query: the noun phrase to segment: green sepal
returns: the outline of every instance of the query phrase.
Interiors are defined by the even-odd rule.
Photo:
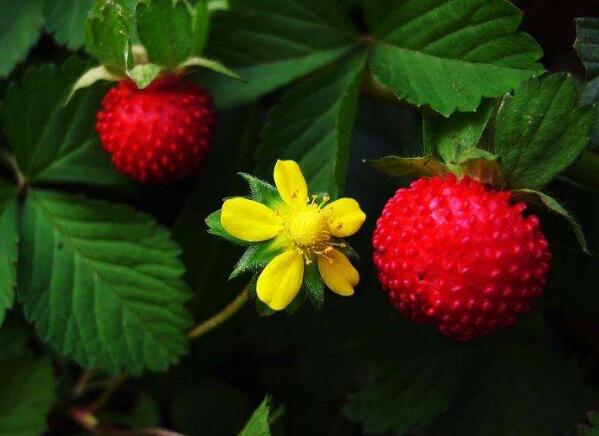
[[[504,180],[497,156],[490,152],[479,148],[467,148],[460,152],[456,157],[456,162],[448,165],[451,171],[460,176],[468,176],[482,183],[497,186],[501,186]]]
[[[206,0],[199,1],[197,5],[193,6],[186,0],[143,0],[137,5],[136,12],[137,30],[141,41],[148,51],[150,61],[166,68],[173,69],[187,60],[199,55],[203,50],[207,41],[209,26],[209,14]]]
[[[66,99],[64,105],[67,106],[74,96],[79,90],[87,88],[98,82],[103,80],[110,81],[116,81],[121,80],[123,76],[112,74],[105,66],[101,65],[90,69],[83,73],[72,87],[70,92]]]
[[[271,416],[272,398],[268,395],[254,412],[242,431],[239,434],[239,436],[271,436],[270,423],[274,420]]]
[[[441,176],[449,174],[450,172],[446,165],[431,156],[413,157],[386,156],[380,159],[374,160],[366,160],[365,163],[381,172],[395,177],[412,176]]]
[[[178,70],[182,70],[184,71],[192,67],[198,67],[205,68],[212,71],[243,82],[246,82],[239,74],[232,70],[222,63],[218,61],[211,59],[196,56],[191,58],[180,64],[177,68]]]
[[[280,254],[283,250],[281,245],[279,245],[277,240],[274,239],[269,241],[250,246],[245,252],[239,260],[229,278],[229,280],[236,278],[241,274],[248,271],[255,271],[266,266],[276,255]]]
[[[528,189],[513,190],[514,198],[542,206],[551,212],[565,218],[570,225],[583,251],[587,254],[591,254],[583,231],[581,226],[565,207],[552,197],[542,192]]]
[[[265,204],[269,207],[274,208],[281,206],[283,202],[277,190],[274,186],[267,182],[251,175],[244,173],[238,173],[242,178],[248,182],[250,189],[252,199],[257,202]]]
[[[133,80],[139,89],[144,89],[150,85],[162,72],[163,68],[155,64],[151,63],[136,66],[127,72],[128,77]]]
[[[221,209],[210,214],[205,220],[208,227],[208,233],[222,238],[241,246],[246,246],[251,245],[246,241],[241,240],[229,234],[223,227],[221,223]]]
[[[319,271],[317,262],[313,261],[305,266],[304,275],[304,283],[303,290],[307,298],[317,309],[321,309],[324,303],[325,293],[325,286]]]
[[[86,22],[86,48],[99,62],[105,66],[107,70],[113,74],[122,75],[132,66],[133,61],[133,57],[131,49],[130,32],[127,23],[128,16],[126,10],[118,3],[116,3],[112,0],[98,0],[95,4],[90,13]]]
[[[332,240],[337,243],[338,243],[337,249],[343,254],[350,259],[356,260],[360,260],[360,256],[358,252],[350,245],[344,240],[336,238]]]

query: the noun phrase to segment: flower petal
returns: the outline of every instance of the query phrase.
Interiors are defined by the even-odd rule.
[[[324,255],[318,256],[318,265],[321,276],[327,287],[337,294],[344,296],[350,296],[354,294],[354,287],[360,282],[359,273],[344,254],[334,249],[329,251]]]
[[[293,206],[306,204],[308,200],[308,190],[306,182],[299,165],[294,160],[278,160],[274,169],[274,181],[281,197],[286,204]]]
[[[231,235],[244,241],[255,242],[268,240],[273,238],[281,232],[283,224],[281,219],[273,210],[262,204],[242,197],[237,197],[226,200],[223,205],[221,213],[221,223],[224,229]]]
[[[285,252],[275,257],[265,268],[260,275],[257,281],[257,293],[259,298],[273,310],[282,310],[290,304],[299,292],[302,284],[304,272],[304,263],[302,255],[296,249]]]
[[[357,201],[351,198],[341,198],[327,205],[324,209],[331,219],[330,226],[330,230],[333,235],[337,237],[346,237],[352,235],[357,232],[366,220],[366,215],[361,209]]]

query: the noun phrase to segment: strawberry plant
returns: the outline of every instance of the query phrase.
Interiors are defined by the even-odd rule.
[[[599,11],[592,1],[471,0],[0,0],[0,418],[0,435],[256,435],[558,436],[593,435],[599,431],[598,296],[599,194]]]

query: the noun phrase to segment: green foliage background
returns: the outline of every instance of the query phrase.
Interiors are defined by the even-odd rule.
[[[92,430],[101,434],[162,428],[190,435],[319,435],[506,436],[593,435],[599,431],[596,413],[599,408],[597,253],[599,242],[599,118],[599,11],[593,3],[518,1],[525,14],[508,0],[213,0],[204,5],[210,10],[209,38],[189,17],[183,0],[145,0],[135,16],[136,0],[115,0],[104,2],[118,9],[96,10],[89,24],[87,50],[85,25],[93,0],[0,0],[0,74],[2,167],[0,177],[0,429],[1,435],[76,434]],[[540,307],[509,331],[464,344],[441,337],[430,327],[410,324],[395,312],[378,286],[370,260],[370,235],[386,199],[423,169],[422,155],[441,159],[449,167],[474,161],[501,165],[504,186],[521,191],[541,219],[556,259]],[[345,300],[328,295],[316,305],[298,303],[291,312],[269,316],[249,305],[219,329],[190,342],[186,334],[190,327],[222,309],[250,280],[241,274],[228,280],[243,249],[209,234],[203,221],[228,196],[248,193],[239,171],[269,179],[276,158],[297,159],[313,190],[358,198],[369,219],[353,243],[362,280],[356,296]],[[199,53],[216,63],[197,63],[190,78],[214,94],[219,116],[216,142],[200,174],[176,184],[147,187],[130,182],[114,170],[94,131],[95,113],[110,83],[100,82],[78,91],[68,105],[64,104],[78,76],[101,61],[112,71],[127,70],[130,44],[142,41],[150,49],[151,61],[170,68]],[[361,162],[394,156],[374,164],[394,179]],[[131,35],[106,33],[106,23]],[[564,216],[588,254],[583,253]]]

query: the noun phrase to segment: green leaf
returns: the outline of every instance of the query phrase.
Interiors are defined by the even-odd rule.
[[[222,226],[221,221],[221,209],[212,213],[206,218],[205,222],[208,227],[208,233],[222,238],[241,246],[248,246],[249,243],[236,238],[228,233]]]
[[[86,25],[86,47],[89,52],[112,73],[123,75],[128,70],[132,63],[133,59],[131,48],[130,35],[127,23],[128,17],[128,13],[120,3],[113,0],[97,0],[87,20]]]
[[[12,71],[14,67],[26,57],[29,51],[36,43],[40,36],[43,24],[43,5],[42,0],[0,0],[0,9],[2,12],[0,15],[0,78],[5,77]]]
[[[44,14],[47,28],[49,32],[53,33],[54,38],[58,44],[64,45],[71,50],[77,50],[84,46],[85,39],[85,28],[82,24],[85,20],[92,7],[94,0],[79,0],[75,1],[69,0],[44,0]]]
[[[239,434],[239,436],[270,436],[271,434],[269,422],[269,417],[271,405],[271,401],[270,397],[266,397],[260,405],[255,411],[243,430]]]
[[[32,183],[60,183],[65,182],[98,185],[113,185],[126,183],[126,179],[116,171],[110,161],[108,155],[102,150],[95,132],[95,118],[100,102],[106,91],[106,87],[92,87],[79,91],[65,108],[64,104],[71,91],[71,87],[84,70],[84,65],[76,59],[69,59],[61,69],[49,64],[28,71],[22,81],[9,87],[1,119],[8,140],[15,153],[21,173]]]
[[[496,106],[496,102],[492,100],[488,100],[481,105],[476,112],[464,113],[455,113],[451,117],[446,118],[434,113],[423,113],[423,140],[425,153],[429,155],[436,155],[442,158],[445,163],[456,163],[459,155],[468,149],[477,147],[481,141],[484,132],[492,117]]]
[[[262,135],[263,142],[257,152],[257,157],[262,165],[271,168],[277,159],[294,159],[300,164],[312,192],[326,192],[335,198],[343,191],[350,151],[350,143],[366,56],[362,52],[349,60],[322,74],[307,80],[296,88],[288,92],[270,114]]]
[[[593,79],[599,75],[599,18],[578,18],[576,21],[576,30],[577,36],[575,46],[582,61],[586,69],[588,78]]]
[[[180,69],[186,69],[192,67],[201,67],[226,76],[234,79],[243,81],[241,76],[220,62],[214,60],[201,57],[194,57],[189,59],[180,65],[179,66]]]
[[[500,108],[495,122],[494,153],[499,156],[503,172],[511,189],[540,189],[573,163],[588,144],[590,127],[593,121],[594,111],[593,107],[579,107],[580,93],[573,78],[567,74],[553,74],[541,80],[532,80],[525,83],[515,91],[514,95],[506,97]]]
[[[599,77],[597,77],[586,84],[583,93],[581,97],[581,105],[595,105],[595,115],[593,124],[591,129],[590,136],[590,147],[593,148],[599,146]]]
[[[396,177],[401,177],[410,175],[425,176],[432,176],[449,174],[449,169],[442,163],[430,156],[420,157],[412,157],[406,158],[394,156],[388,156],[377,160],[365,161],[368,165],[383,173]]]
[[[316,260],[305,266],[304,282],[304,286],[306,294],[309,300],[315,307],[320,308],[323,306],[325,297],[325,286],[319,271]]]
[[[0,276],[2,279],[0,282],[0,326],[3,324],[7,310],[13,307],[15,296],[15,289],[17,276],[16,271],[18,252],[18,243],[19,237],[17,223],[17,188],[2,181],[0,185]]]
[[[585,253],[590,254],[590,252],[584,233],[581,226],[565,207],[560,204],[557,200],[548,195],[541,192],[527,189],[521,189],[514,191],[515,198],[528,202],[538,204],[546,208],[551,212],[565,218],[570,225],[581,247]]]
[[[207,35],[208,15],[205,1],[201,1],[198,7],[199,17],[186,0],[144,0],[138,4],[136,12],[136,19],[138,34],[142,44],[147,48],[150,61],[161,66],[172,69],[195,55],[199,54],[205,42]],[[199,31],[201,36],[197,37]]]
[[[55,383],[51,363],[46,360],[35,361],[27,359],[10,359],[0,361],[0,405],[0,433],[4,436],[30,436],[44,434],[46,429],[46,418],[55,400]]]
[[[453,347],[446,350],[422,350],[415,355],[407,355],[403,358],[382,364],[373,368],[365,385],[355,394],[351,396],[346,412],[353,420],[361,422],[365,433],[385,433],[389,432],[400,435],[418,427],[431,425],[440,414],[444,412],[459,393],[471,365],[472,357],[466,348]]]
[[[151,63],[146,63],[148,64],[139,65],[128,71],[128,75],[135,83],[139,89],[144,89],[150,85],[162,72],[162,67]]]
[[[230,0],[230,12],[217,14],[213,17],[209,53],[210,57],[222,61],[248,82],[240,83],[218,75],[210,75],[205,83],[215,97],[216,104],[220,107],[230,107],[251,101],[329,63],[345,54],[359,42],[359,36],[349,18],[340,13],[341,8],[336,0],[324,2],[315,0],[291,0],[282,2],[278,0]]]
[[[370,65],[376,79],[382,84],[392,89],[398,97],[418,106],[426,105],[446,116],[456,111],[473,111],[479,106],[482,97],[498,97],[509,91],[525,80],[542,73],[544,69],[536,62],[542,57],[542,51],[537,43],[528,35],[517,30],[522,18],[522,12],[506,0],[408,0],[393,2],[382,0],[372,0],[364,3],[368,24],[375,38]]]
[[[447,436],[504,436],[509,435],[528,436],[572,434],[574,426],[585,407],[589,405],[588,393],[572,363],[566,360],[546,346],[525,345],[516,343],[499,347],[490,358],[478,367],[478,371],[470,376],[468,387],[456,401],[439,426],[440,433]]]
[[[71,357],[84,367],[97,367],[112,373],[123,371],[139,375],[144,369],[165,370],[187,351],[187,329],[192,321],[184,306],[190,295],[181,277],[185,269],[178,258],[181,249],[169,238],[169,233],[149,216],[125,207],[66,194],[34,190],[29,193],[23,210],[21,251],[19,261],[19,298],[24,306],[26,317],[35,323],[40,336],[60,352]]]

